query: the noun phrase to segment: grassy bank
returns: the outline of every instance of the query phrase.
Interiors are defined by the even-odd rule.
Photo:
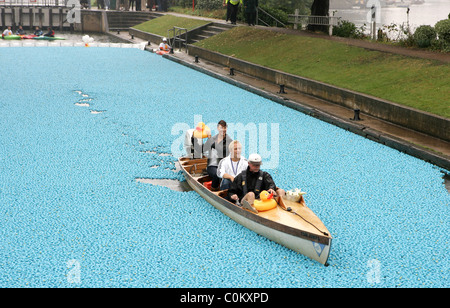
[[[208,21],[196,19],[180,17],[170,15],[166,15],[161,17],[153,19],[133,27],[134,28],[143,31],[155,34],[162,36],[168,36],[168,29],[172,29],[174,26],[190,30],[208,23]]]
[[[237,27],[233,29],[197,43],[201,47],[228,55],[233,55],[237,58],[293,74],[309,78],[370,95],[450,118],[450,66],[443,63],[368,50],[324,39],[276,33],[266,30],[247,27]]]

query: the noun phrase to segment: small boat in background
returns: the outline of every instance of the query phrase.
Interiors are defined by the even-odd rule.
[[[59,37],[42,36],[41,36],[37,36],[32,38],[35,40],[65,40],[65,38]]]
[[[2,34],[2,39],[7,40],[18,40],[22,39],[21,36],[17,35],[9,35],[3,36]]]
[[[21,36],[23,40],[24,39],[32,39],[36,37],[37,37],[37,35],[31,34],[29,35],[23,35]]]

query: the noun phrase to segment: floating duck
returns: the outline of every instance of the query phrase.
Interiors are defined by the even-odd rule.
[[[93,42],[94,40],[94,38],[93,38],[88,35],[84,35],[82,38],[82,40],[85,44],[85,47],[89,47],[89,44]]]
[[[206,123],[200,122],[199,122],[193,133],[193,137],[201,139],[202,138],[207,138],[211,133],[211,131],[209,127],[204,124]]]
[[[276,207],[277,203],[275,199],[273,199],[273,193],[269,193],[265,190],[263,190],[260,194],[260,200],[255,200],[253,204],[254,207],[259,211],[265,211],[270,210]]]

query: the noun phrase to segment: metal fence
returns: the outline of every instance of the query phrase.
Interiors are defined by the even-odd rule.
[[[25,7],[31,7],[35,6],[40,7],[58,7],[63,6],[65,7],[68,0],[0,0],[0,7],[10,7],[14,6]]]
[[[329,16],[320,16],[304,15],[300,15],[298,14],[299,10],[295,10],[295,14],[289,15],[288,14],[289,20],[289,22],[294,24],[294,29],[297,29],[299,24],[302,28],[304,28],[308,25],[319,25],[328,26],[329,28],[329,34],[331,37],[332,33],[333,26],[338,26],[340,21],[341,17]]]

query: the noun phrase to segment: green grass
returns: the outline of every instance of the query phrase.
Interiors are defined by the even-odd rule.
[[[198,46],[264,66],[367,94],[445,117],[450,118],[450,65],[435,61],[408,57],[368,50],[325,39],[283,34],[249,27],[238,27],[197,43]]]
[[[196,8],[194,11],[191,6],[184,8],[180,6],[171,6],[168,11],[194,16],[200,16],[210,18],[221,19],[225,19],[226,17],[226,8],[222,9],[211,10],[201,9]]]
[[[166,16],[159,17],[140,24],[133,27],[134,28],[143,31],[151,33],[162,36],[168,36],[168,29],[172,29],[174,26],[190,30],[209,23],[208,21],[189,18],[179,17],[174,16],[170,15],[164,15]]]

